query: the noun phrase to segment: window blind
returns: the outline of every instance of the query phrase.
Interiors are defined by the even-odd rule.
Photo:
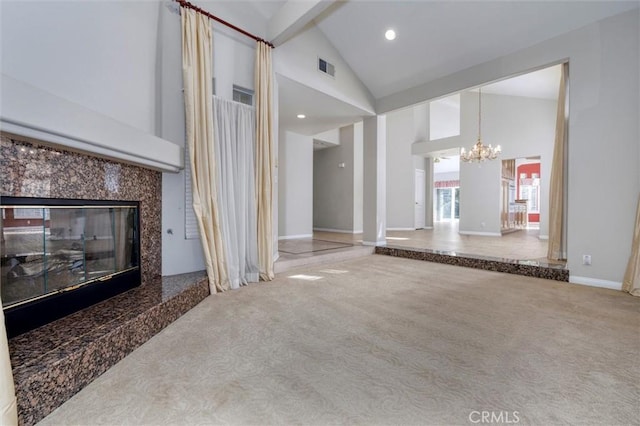
[[[184,168],[185,187],[185,239],[199,239],[198,223],[193,208],[192,182],[189,153],[188,147],[184,150],[185,154],[185,170]]]

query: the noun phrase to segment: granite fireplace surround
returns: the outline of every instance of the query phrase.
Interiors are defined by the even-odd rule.
[[[161,173],[153,170],[56,148],[0,133],[0,196],[140,201],[140,241],[142,285],[110,299],[34,330],[10,339],[9,346],[18,403],[19,423],[27,426],[36,423],[117,362],[206,297],[209,293],[206,275],[201,272],[161,278]]]

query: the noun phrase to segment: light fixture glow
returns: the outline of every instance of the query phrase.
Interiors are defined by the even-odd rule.
[[[392,29],[388,29],[385,33],[385,38],[390,41],[395,39],[396,37],[396,32]]]
[[[460,151],[460,159],[461,161],[470,163],[496,159],[501,154],[501,146],[492,147],[491,143],[489,146],[482,144],[481,131],[482,105],[481,100],[482,93],[479,87],[478,102],[479,105],[478,110],[478,138],[476,143],[468,152],[462,147]]]
[[[306,118],[306,115],[304,114],[298,114],[297,117],[298,119],[302,119]]]

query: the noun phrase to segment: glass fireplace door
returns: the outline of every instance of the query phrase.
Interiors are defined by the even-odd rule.
[[[1,275],[0,286],[3,307],[10,307],[41,298],[53,293],[67,291],[91,282],[102,281],[114,275],[139,268],[137,233],[138,206],[117,205],[103,206],[36,206],[2,205],[2,216],[0,224],[1,243],[0,260]]]

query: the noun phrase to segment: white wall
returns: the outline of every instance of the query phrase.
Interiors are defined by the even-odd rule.
[[[278,226],[280,239],[291,238],[311,237],[313,230],[313,141],[311,136],[302,135],[288,131],[282,131],[279,138],[279,167],[278,171],[279,193],[278,209],[279,213],[279,222]]]
[[[313,229],[334,230],[348,232],[361,231],[363,228],[356,229],[354,222],[355,215],[354,210],[355,204],[354,199],[355,180],[354,147],[355,125],[339,128],[339,136],[340,144],[334,147],[314,151],[313,160]],[[340,163],[344,163],[344,167],[339,167]],[[362,169],[362,161],[358,167]],[[362,139],[359,144],[362,148]],[[359,209],[362,213],[362,205]]]
[[[380,99],[377,103],[378,114],[432,99],[519,73],[568,60],[570,64],[570,91],[568,174],[568,266],[574,282],[594,282],[618,286],[621,282],[630,252],[637,197],[640,190],[639,143],[638,119],[639,113],[639,50],[640,20],[638,9],[606,19],[513,53],[450,75],[421,86]],[[624,154],[611,159],[601,156],[603,143],[610,150]],[[592,254],[592,266],[582,265],[582,254]]]
[[[455,94],[429,103],[429,112],[431,125],[429,135],[429,140],[435,140],[460,135],[460,94]]]
[[[387,180],[386,184],[387,198],[387,229],[415,229],[415,169],[413,157],[411,151],[411,145],[415,142],[414,113],[412,107],[387,114],[387,149],[386,153],[387,159]]]
[[[415,134],[414,138],[416,142],[421,141],[428,141],[429,139],[430,116],[429,111],[429,106],[426,102],[415,106],[412,108],[414,113],[414,128]]]
[[[460,179],[460,175],[459,171],[454,171],[456,172],[444,172],[434,173],[434,182],[443,181],[458,180]]]
[[[338,145],[340,142],[340,135],[339,128],[335,128],[330,130],[313,135],[313,139],[317,141],[322,142],[329,144]]]
[[[180,16],[169,11],[163,2],[134,1],[122,2],[93,2],[57,1],[53,2],[2,2],[1,28],[2,72],[63,98],[149,133],[153,133],[184,147],[184,115],[182,85]],[[163,248],[163,275],[205,269],[199,240],[184,240],[184,174],[165,174],[163,176],[162,212]],[[166,233],[170,228],[174,235]]]
[[[540,235],[548,235],[548,204],[550,173],[553,151],[557,101],[511,96],[483,94],[482,128],[483,144],[501,145],[502,152],[500,159],[512,159],[536,156],[541,156],[541,212]],[[501,188],[501,160],[477,164],[461,163],[460,172],[460,217],[459,228],[460,232],[477,232],[495,234],[500,234]],[[478,111],[478,94],[474,92],[462,92],[461,130],[460,143],[469,149],[477,137]]]
[[[156,70],[158,23],[160,3],[144,1],[112,2],[45,1],[23,2],[3,1],[0,30],[1,69],[2,73],[154,135],[156,128]]]
[[[199,0],[193,0],[191,3],[204,9],[222,19],[235,25],[263,39],[267,39],[267,31],[268,23],[264,16],[262,11],[257,8],[249,7],[241,1],[221,1]],[[223,31],[239,42],[253,44],[254,41],[243,35],[233,30],[227,28],[217,22],[213,22],[214,27],[216,32]]]
[[[374,113],[374,99],[367,89],[360,81],[334,47],[319,29],[313,26],[309,26],[300,33],[274,50],[274,64],[275,72],[295,81],[310,87],[370,113]],[[335,78],[318,71],[318,56],[335,65],[336,69]]]

